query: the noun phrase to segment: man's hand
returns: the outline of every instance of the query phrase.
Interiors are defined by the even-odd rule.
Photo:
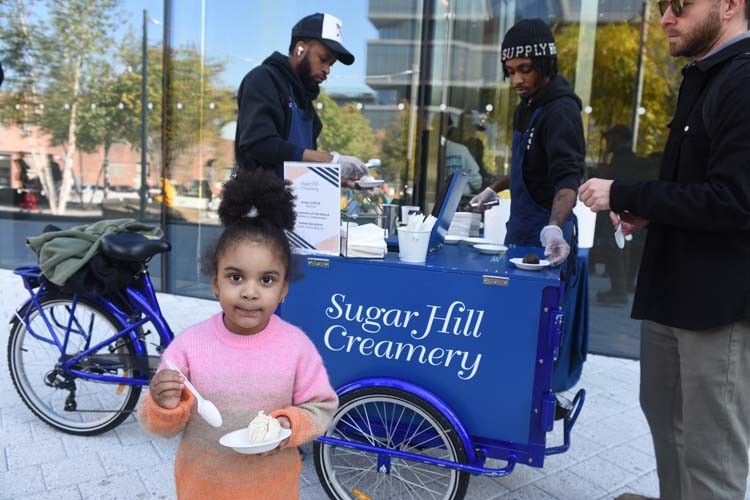
[[[613,181],[611,180],[594,178],[589,180],[580,186],[578,191],[581,201],[594,212],[610,210],[610,189]]]
[[[471,207],[480,212],[485,210],[489,207],[484,204],[498,200],[498,195],[492,188],[488,187],[482,191],[471,199],[469,203]]]
[[[556,266],[562,263],[568,256],[570,252],[570,247],[563,237],[563,233],[561,228],[555,225],[547,225],[542,230],[540,234],[540,240],[542,245],[545,249],[544,253],[552,266]]]
[[[158,372],[152,379],[149,387],[152,397],[158,406],[167,409],[173,409],[177,407],[180,401],[182,391],[184,386],[183,379],[177,371],[165,369]],[[188,374],[188,369],[183,367],[183,373]]]
[[[337,163],[341,165],[341,177],[345,180],[356,180],[366,175],[369,173],[368,169],[362,161],[353,156],[342,155],[332,151],[333,163]]]
[[[648,226],[650,221],[644,218],[627,213],[620,214],[621,228],[623,235],[628,236],[633,234],[638,231],[642,230]],[[610,212],[610,219],[616,229],[618,222],[618,215],[614,212]]]

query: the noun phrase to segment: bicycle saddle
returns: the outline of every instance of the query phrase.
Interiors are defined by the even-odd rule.
[[[144,261],[159,253],[167,252],[171,250],[171,245],[168,241],[159,239],[152,240],[138,233],[124,232],[123,233],[106,235],[102,238],[100,247],[101,253],[113,259],[125,261]]]

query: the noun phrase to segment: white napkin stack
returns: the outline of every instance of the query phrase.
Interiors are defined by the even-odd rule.
[[[342,235],[345,236],[342,248],[342,253],[345,257],[364,258],[383,258],[387,252],[387,246],[385,240],[385,230],[375,224],[370,223],[362,225],[349,225],[346,232],[342,226]]]

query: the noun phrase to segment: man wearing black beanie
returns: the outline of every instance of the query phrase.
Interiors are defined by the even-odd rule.
[[[526,246],[543,246],[551,265],[559,265],[568,257],[574,237],[572,210],[576,202],[576,193],[584,171],[585,145],[581,115],[581,102],[564,78],[557,74],[557,52],[554,37],[549,27],[540,19],[520,20],[506,34],[502,44],[501,57],[504,73],[521,99],[514,116],[513,126],[514,130],[510,174],[501,178],[471,200],[472,205],[480,207],[497,198],[496,192],[511,188],[511,210],[505,243]]]

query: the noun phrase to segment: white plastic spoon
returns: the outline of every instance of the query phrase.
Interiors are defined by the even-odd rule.
[[[621,249],[624,249],[625,245],[626,238],[622,232],[622,223],[619,215],[617,216],[618,224],[614,235],[617,246]]]
[[[223,421],[220,412],[212,402],[203,398],[195,388],[179,369],[171,362],[167,359],[166,363],[169,368],[178,372],[183,378],[185,385],[192,393],[196,397],[198,406],[197,409],[198,414],[210,425],[217,428],[221,426]]]

